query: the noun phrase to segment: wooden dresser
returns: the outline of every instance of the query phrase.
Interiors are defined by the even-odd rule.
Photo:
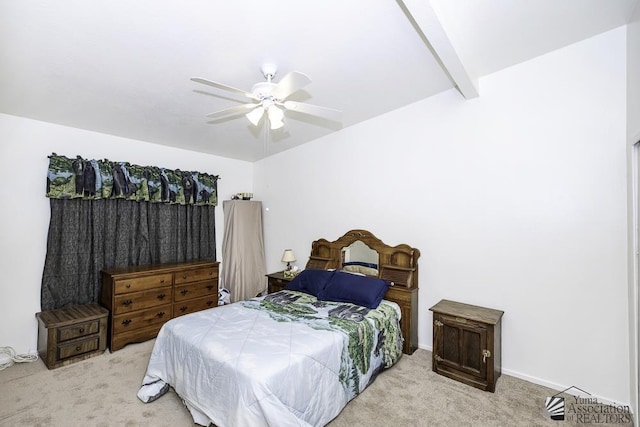
[[[497,379],[501,374],[501,319],[503,311],[446,300],[442,300],[429,309],[433,312],[433,336],[432,371],[486,391],[494,392]]]
[[[49,369],[53,369],[63,366],[101,354],[105,351],[107,338],[107,323],[108,311],[96,303],[95,304],[78,305],[62,309],[44,311],[36,314],[38,322],[38,351],[41,358]]]
[[[130,343],[145,341],[155,337],[164,323],[174,317],[217,306],[218,296],[218,262],[200,261],[183,263],[146,265],[124,268],[102,270],[101,304],[110,310],[109,319],[108,339],[110,351],[115,351]]]

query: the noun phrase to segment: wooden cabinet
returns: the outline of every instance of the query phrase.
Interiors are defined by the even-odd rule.
[[[173,264],[161,264],[102,270],[101,304],[110,310],[108,337],[110,351],[115,351],[130,343],[145,341],[155,337],[164,323],[174,317],[217,306],[218,290],[218,263],[202,261]]]
[[[107,325],[108,311],[104,308],[97,304],[87,304],[61,309],[44,311],[36,314],[38,322],[38,351],[41,358],[49,370],[101,354],[105,351],[107,343]]]
[[[483,390],[494,392],[497,379],[501,374],[501,319],[504,311],[491,309],[447,300],[443,300],[429,309],[433,312],[433,339],[432,368],[434,372]]]
[[[284,288],[294,277],[284,277],[284,271],[279,272],[273,273],[267,275],[268,281],[268,294],[272,293],[277,292],[284,289]]]

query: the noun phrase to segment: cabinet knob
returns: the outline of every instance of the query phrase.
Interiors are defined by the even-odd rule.
[[[81,350],[81,346],[78,346],[75,348],[76,352],[80,352]]]
[[[207,306],[212,306],[214,302],[215,301],[208,301],[206,302]]]
[[[122,325],[127,326],[132,322],[130,319],[126,319],[122,321]]]
[[[163,300],[166,296],[163,292],[162,294],[160,294],[156,297],[160,300]]]
[[[182,306],[180,309],[181,312],[182,310],[183,314],[187,309],[187,308],[186,306]]]
[[[126,288],[128,289],[131,288],[131,284],[126,284]]]
[[[164,283],[165,281],[165,279],[161,279],[160,282],[160,283]]]
[[[207,274],[210,276],[214,275],[213,274],[213,272],[211,271]]]
[[[187,279],[188,276],[187,275],[183,275],[182,277],[183,279]]]
[[[156,316],[159,318],[162,318],[165,314],[165,312],[158,312]]]
[[[122,301],[124,302],[122,304],[126,307],[130,306],[132,304],[132,300],[129,299],[129,300]]]
[[[206,287],[210,292],[213,288],[213,285],[207,285]]]
[[[83,328],[79,328],[78,332],[80,333],[84,333],[85,331],[85,329]]]
[[[188,292],[188,290],[184,289],[181,291],[181,293],[183,296],[187,294]]]

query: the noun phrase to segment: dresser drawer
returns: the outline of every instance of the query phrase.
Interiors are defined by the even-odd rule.
[[[99,338],[100,337],[96,336],[89,339],[58,345],[58,360],[62,360],[77,356],[86,353],[95,351],[99,349]]]
[[[116,315],[149,308],[165,304],[171,301],[172,287],[168,285],[167,287],[155,288],[150,290],[132,293],[118,295],[114,297],[114,302],[113,313]]]
[[[182,285],[174,287],[174,301],[179,301],[211,295],[215,295],[217,299],[217,281],[206,281],[204,282],[200,282],[189,284]]]
[[[126,332],[113,335],[111,339],[110,346],[111,352],[116,351],[122,348],[126,345],[130,343],[143,342],[155,338],[164,323],[154,325]]]
[[[58,342],[62,342],[81,337],[97,333],[100,328],[100,320],[96,319],[96,320],[91,321],[58,328]]]
[[[200,298],[188,300],[183,302],[174,304],[173,311],[173,316],[176,317],[206,309],[217,307],[217,294]]]
[[[113,333],[118,333],[126,331],[133,330],[156,324],[161,324],[172,318],[172,306],[169,304],[135,312],[113,316]]]
[[[172,273],[164,274],[138,277],[130,279],[124,279],[116,280],[114,284],[114,290],[116,295],[118,294],[141,291],[164,286],[168,286],[172,285]]]
[[[175,273],[174,284],[180,284],[194,282],[198,281],[213,280],[217,282],[218,274],[217,265],[216,267],[188,270],[180,272]]]

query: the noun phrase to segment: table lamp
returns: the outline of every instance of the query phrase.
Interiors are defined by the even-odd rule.
[[[285,249],[281,261],[287,263],[286,270],[284,271],[290,271],[291,267],[290,263],[296,261],[295,254],[294,256],[293,250],[289,249]]]

